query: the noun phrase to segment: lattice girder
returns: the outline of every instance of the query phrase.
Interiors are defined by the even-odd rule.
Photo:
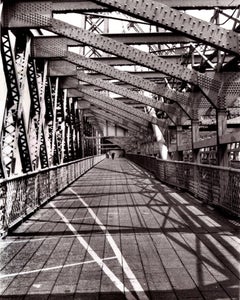
[[[4,29],[2,33],[1,53],[2,55],[4,69],[7,85],[8,93],[6,105],[6,110],[1,141],[4,173],[8,176],[15,172],[15,159],[16,149],[19,148],[20,155],[23,172],[27,172],[32,170],[30,152],[28,146],[28,141],[24,119],[22,101],[22,92],[24,88],[24,77],[26,76],[28,53],[25,54],[19,57],[18,65],[16,66],[9,35],[8,30]],[[17,71],[17,66],[20,71]]]

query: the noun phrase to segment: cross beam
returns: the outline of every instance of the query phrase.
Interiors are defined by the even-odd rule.
[[[127,14],[141,19],[145,21],[175,32],[178,32],[191,38],[225,51],[240,55],[239,54],[239,41],[238,34],[233,31],[225,29],[217,25],[199,19],[177,10],[170,7],[157,1],[151,0],[96,0],[97,3],[107,6]]]

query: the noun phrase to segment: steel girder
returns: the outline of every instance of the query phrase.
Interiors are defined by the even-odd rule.
[[[165,87],[159,85],[151,81],[130,73],[118,70],[101,62],[90,59],[78,54],[68,51],[64,52],[63,50],[63,59],[74,64],[106,75],[110,77],[132,85],[138,88],[148,91],[152,93],[166,98],[167,99],[177,102],[190,118],[194,118],[193,111],[192,112],[193,102],[195,107],[196,107],[197,102],[193,99],[196,99],[197,95],[192,93],[182,93],[172,89]],[[43,45],[45,40],[41,38],[39,39],[34,39],[38,41],[34,47],[34,56],[40,56],[44,55],[50,57],[55,55],[54,46],[49,49]],[[215,107],[218,104],[214,103]],[[99,81],[97,78],[95,82]],[[75,71],[72,72],[75,74]]]
[[[99,114],[95,112],[93,112],[93,116],[101,123],[105,126],[107,126],[106,122],[110,122],[110,123],[119,127],[119,128],[123,128],[125,131],[126,129],[129,134],[138,134],[142,131],[139,130],[139,128],[134,129],[130,128],[127,128],[122,125],[122,123],[117,121],[118,120],[113,120],[113,118],[109,118],[101,114]]]
[[[140,93],[132,91],[123,87],[114,84],[100,79],[95,78],[91,78],[91,75],[87,75],[87,74],[82,72],[78,72],[77,74],[77,78],[82,81],[84,81],[92,85],[94,85],[112,92],[126,97],[142,103],[148,106],[150,106],[157,109],[165,111],[171,119],[175,124],[178,123],[183,124],[185,120],[178,120],[179,112],[176,110],[179,110],[179,107],[177,107],[173,104],[167,104],[162,102],[140,94]]]
[[[29,89],[31,101],[30,112],[29,128],[28,130],[30,138],[30,148],[32,160],[32,166],[35,170],[38,166],[38,159],[39,155],[46,156],[46,149],[44,148],[40,155],[39,151],[38,144],[40,130],[39,125],[40,127],[40,116],[41,110],[40,103],[40,99],[38,86],[36,74],[36,70],[35,63],[33,58],[29,58],[27,74]]]
[[[107,111],[111,111],[114,115],[118,116],[118,115],[124,118],[135,122],[136,123],[140,124],[143,126],[147,127],[149,122],[142,118],[132,114],[122,109],[122,105],[116,101],[113,103],[112,99],[108,97],[102,95],[94,91],[93,93],[89,92],[88,94],[78,91],[78,97],[88,101],[93,104]],[[127,104],[126,106],[125,104],[126,108],[128,108]],[[115,104],[117,105],[115,107],[114,103]],[[105,99],[106,101],[102,100]]]
[[[6,110],[2,135],[1,140],[2,154],[4,158],[3,168],[5,172],[4,176],[9,176],[15,172],[15,152],[18,147],[21,161],[21,166],[24,172],[32,171],[32,166],[25,121],[23,111],[22,94],[25,84],[24,77],[27,76],[28,48],[22,56],[19,56],[19,72],[17,72],[10,41],[8,30],[4,30],[2,33],[1,42],[1,50],[4,68],[8,91],[7,95]]]
[[[220,81],[193,70],[191,70],[184,66],[176,64],[171,64],[166,60],[155,55],[141,51],[132,47],[105,37],[96,34],[80,28],[70,25],[67,23],[58,20],[52,19],[52,26],[48,28],[55,33],[71,38],[75,40],[92,46],[100,49],[107,52],[121,57],[125,57],[130,60],[138,64],[163,73],[181,80],[191,83],[200,87],[204,93],[212,102],[216,103],[218,98],[218,94],[221,87],[221,83]]]
[[[38,14],[16,13],[15,11],[14,18],[17,20],[22,20],[30,26],[40,26],[43,24],[51,31],[60,35],[65,36],[76,41],[92,46],[107,52],[121,57],[125,57],[130,60],[136,63],[179,79],[193,84],[199,86],[205,94],[211,101],[216,102],[218,98],[218,94],[221,87],[221,82],[217,79],[206,76],[206,75],[177,64],[171,64],[166,60],[155,55],[144,52],[119,42],[96,34],[56,19],[50,18]],[[63,55],[62,51],[59,49],[59,55]],[[8,20],[8,25],[11,25],[10,21]]]
[[[238,7],[239,3],[238,0],[234,0],[228,3],[226,0],[200,0],[202,1],[194,0],[156,0],[156,2],[159,2],[176,9],[212,9],[216,7],[228,9]],[[90,1],[84,1],[64,0],[66,1],[58,0],[51,0],[53,12],[71,12],[75,11],[80,12],[87,12],[91,11],[98,12],[110,11],[114,9],[109,9],[109,7],[103,6],[94,2],[94,0]],[[34,0],[34,2],[42,2],[44,1]]]
[[[182,93],[171,89],[167,87],[163,87],[149,80],[143,78],[139,76],[131,74],[128,72],[120,71],[112,67],[96,61],[77,54],[71,52],[67,52],[65,59],[71,62],[91,70],[93,70],[106,75],[110,77],[132,85],[136,87],[152,93],[166,98],[173,101],[177,102],[182,108],[189,116],[191,118],[193,117],[192,113],[191,108],[195,95],[190,93]],[[94,79],[94,83],[100,81],[100,79]],[[165,109],[162,107],[163,111]]]
[[[111,114],[106,111],[100,110],[93,107],[91,107],[91,111],[93,111],[96,115],[100,115],[103,117],[107,120],[109,119],[110,120],[114,122],[120,126],[126,129],[129,129],[135,131],[143,132],[145,128],[141,126],[139,126],[139,124],[129,120],[129,121],[121,117],[117,116]]]
[[[123,103],[119,103],[118,101],[113,98],[108,97],[98,92],[94,91],[94,89],[90,90],[91,89],[81,89],[81,92],[87,95],[87,99],[86,99],[85,95],[84,98],[89,101],[89,96],[97,99],[113,106],[124,111],[128,114],[132,114],[132,118],[135,117],[138,122],[139,123],[143,122],[148,123],[148,122],[159,125],[161,127],[165,127],[167,123],[163,120],[158,119],[154,117],[149,116],[149,115],[138,110]]]
[[[164,44],[171,43],[169,44],[180,43],[187,43],[194,42],[194,40],[180,34],[163,32],[154,32],[150,33],[133,33],[111,34],[103,34],[103,36],[116,40],[116,41],[131,45],[148,44],[148,45],[155,44]]]
[[[222,28],[214,24],[198,19],[187,14],[174,9],[157,1],[151,0],[96,0],[97,3],[109,6],[122,12],[144,20],[151,23],[175,32],[179,32],[194,39],[219,49],[239,55],[240,49],[238,34],[236,32]]]
[[[193,118],[192,111],[191,107],[193,102],[197,95],[190,93],[182,93],[172,89],[165,87],[159,85],[149,80],[143,78],[138,75],[134,75],[128,72],[121,71],[114,68],[98,61],[90,59],[78,54],[69,51],[63,52],[63,59],[74,64],[100,73],[129,84],[138,88],[148,91],[152,93],[166,98],[173,101],[177,102],[187,114],[191,118]],[[50,48],[44,47],[44,39],[40,38],[34,40],[38,40],[36,45],[34,45],[34,56],[42,56],[45,52],[45,57],[50,57],[55,55],[55,48],[53,47]],[[75,70],[71,72],[75,74]],[[217,105],[216,103],[213,104]]]
[[[115,57],[99,57],[97,58],[91,58],[94,60],[102,62],[109,65],[116,66],[131,66],[136,65],[135,63],[123,58]],[[171,64],[178,63],[176,64],[181,64],[183,61],[183,55],[181,54],[163,55],[162,56],[160,52],[158,56],[163,58],[169,62]],[[201,63],[202,57],[203,56],[198,55],[194,55],[194,63],[199,64]],[[229,63],[233,60],[232,56],[226,56],[225,58],[225,62],[228,63]],[[215,56],[211,61],[211,62],[216,64],[217,63],[217,59]],[[159,73],[155,72],[153,72],[157,75]],[[237,60],[236,56],[235,59],[236,60]],[[158,76],[160,77],[160,73]]]
[[[69,52],[65,52],[69,54],[67,55],[71,57],[72,58],[68,60],[71,62],[76,63],[79,65],[78,59],[80,56],[76,54]],[[47,53],[48,56],[49,54],[49,52],[47,48],[43,49],[44,48],[40,49],[41,53],[42,56],[43,53]],[[128,107],[127,112],[128,111],[132,109],[134,114],[134,110],[135,109],[129,108],[129,106],[126,106]],[[160,119],[158,122],[162,125],[163,125],[163,123]],[[138,111],[136,112],[135,113],[135,114],[139,115],[139,113],[142,113]],[[51,47],[50,52],[50,56],[51,54],[51,50],[55,49]],[[146,114],[142,114],[145,118],[146,118]],[[76,60],[76,56],[77,58],[77,63]],[[119,102],[118,105],[121,105]],[[75,60],[73,59],[74,57],[75,59]],[[164,107],[162,106],[161,106],[162,108]],[[148,119],[149,121],[151,120],[149,119]],[[37,49],[36,47],[35,49]],[[82,57],[83,59],[83,56]],[[86,90],[85,91],[86,93]]]

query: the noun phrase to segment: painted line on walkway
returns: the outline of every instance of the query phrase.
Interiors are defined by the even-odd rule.
[[[134,289],[135,292],[143,292],[144,294],[144,290],[126,261],[116,243],[107,229],[100,220],[94,212],[84,200],[71,188],[69,188],[70,192],[71,190],[73,194],[75,194],[82,204],[86,207],[88,211],[104,233],[112,249],[116,256],[119,263],[123,269],[124,273],[125,273]],[[146,294],[147,300],[148,298]]]
[[[14,277],[20,275],[24,275],[33,273],[44,272],[60,269],[64,268],[73,267],[85,264],[97,263],[96,262],[95,260],[89,260],[91,261],[86,261],[82,262],[69,264],[65,265],[61,265],[52,267],[45,268],[32,270],[28,271],[23,271],[21,272],[8,274],[0,275],[0,279],[11,277]],[[102,261],[111,260],[117,259],[116,258],[116,256],[112,256],[114,257],[103,258]]]
[[[60,216],[67,226],[70,229],[81,244],[87,251],[90,255],[105,273],[120,291],[123,293],[126,291],[130,292],[129,291],[124,285],[107,266],[103,261],[84,239],[77,231],[67,218],[63,215],[59,209],[58,210],[54,204],[55,203],[50,203],[50,204],[54,209],[59,216]]]

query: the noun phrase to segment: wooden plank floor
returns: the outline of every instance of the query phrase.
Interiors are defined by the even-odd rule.
[[[167,186],[154,179],[150,174],[123,158],[113,160],[106,159],[75,182],[20,226],[9,236],[0,242],[0,299],[108,299],[112,300],[125,299],[205,299],[209,300],[224,299],[239,299],[239,259],[240,241],[238,235],[239,223],[230,219],[226,219],[217,212],[205,206],[190,196]]]

